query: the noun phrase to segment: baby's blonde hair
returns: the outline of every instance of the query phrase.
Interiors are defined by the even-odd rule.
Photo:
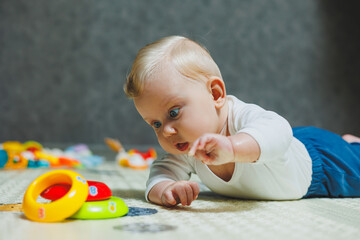
[[[130,98],[135,98],[141,95],[144,88],[145,82],[154,72],[161,63],[165,60],[172,64],[181,74],[191,79],[199,81],[200,80],[206,81],[205,80],[212,76],[216,76],[222,79],[221,73],[217,65],[205,48],[199,44],[187,38],[180,36],[169,36],[147,45],[139,51],[134,61],[131,71],[128,76],[124,88],[125,94]]]

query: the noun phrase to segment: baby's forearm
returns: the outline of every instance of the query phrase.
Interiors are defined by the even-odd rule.
[[[251,163],[255,162],[259,159],[261,150],[260,149],[259,145],[255,139],[251,136],[249,134],[243,133],[239,133],[239,134],[231,136],[228,137],[232,143],[234,155],[234,162]]]
[[[151,190],[149,191],[148,196],[148,200],[156,204],[163,205],[162,200],[162,195],[164,190],[170,185],[174,183],[174,181],[162,181],[153,186]]]

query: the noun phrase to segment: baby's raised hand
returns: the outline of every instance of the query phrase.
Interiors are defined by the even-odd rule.
[[[198,197],[199,191],[199,187],[198,183],[189,181],[177,181],[167,186],[163,192],[161,196],[161,199],[162,205],[170,207],[171,206],[175,206],[180,203],[184,206],[188,206]]]
[[[205,134],[196,140],[192,145],[189,151],[188,155],[193,156],[201,161],[206,164],[211,165],[219,165],[224,164],[229,162],[233,162],[235,157],[232,143],[228,137],[218,134]]]

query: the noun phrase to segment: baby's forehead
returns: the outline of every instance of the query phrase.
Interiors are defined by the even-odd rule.
[[[155,101],[157,105],[164,105],[166,103],[177,101],[184,99],[189,95],[189,91],[194,88],[194,81],[190,81],[185,79],[176,79],[169,77],[169,79],[154,79],[145,83],[143,90],[140,95],[136,98],[136,102],[140,103],[143,105],[147,105],[150,101],[155,103]]]
[[[145,79],[144,80],[144,90],[151,86],[166,87],[172,88],[177,86],[180,85],[184,87],[188,87],[187,86],[191,88],[194,84],[199,84],[206,85],[206,81],[204,80],[206,77],[203,79],[195,79],[189,76],[187,76],[181,73],[174,68],[166,68],[168,69],[163,68],[162,70],[158,70],[154,72]]]

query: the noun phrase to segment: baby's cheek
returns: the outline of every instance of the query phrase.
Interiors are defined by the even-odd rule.
[[[163,138],[162,137],[158,137],[158,141],[159,145],[164,149],[162,150],[166,151],[167,153],[176,154],[178,153],[174,152],[174,147],[167,141]]]
[[[182,132],[182,136],[187,139],[185,140],[191,143],[195,142],[195,141],[209,131],[211,131],[206,126],[201,124],[202,123],[196,122],[195,121],[187,125],[187,127],[182,128],[185,130]]]

